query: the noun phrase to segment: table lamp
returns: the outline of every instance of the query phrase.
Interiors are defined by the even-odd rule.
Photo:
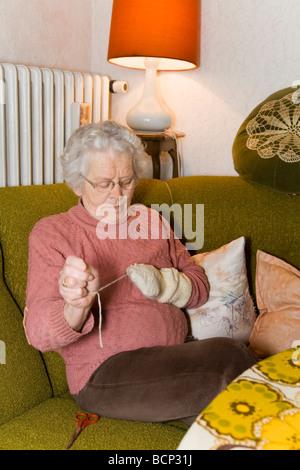
[[[157,83],[157,71],[175,71],[196,69],[200,64],[200,0],[114,0],[113,4],[108,52],[107,59],[109,63],[130,68],[146,70],[144,88],[140,101],[129,112],[126,119],[129,127],[136,131],[161,132],[170,128],[173,122],[173,114],[162,101]]]

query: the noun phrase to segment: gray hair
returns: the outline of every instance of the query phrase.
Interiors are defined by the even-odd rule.
[[[140,138],[127,128],[112,121],[107,120],[102,122],[90,124],[79,128],[73,132],[68,141],[61,158],[61,163],[64,181],[73,189],[80,186],[82,182],[81,174],[84,174],[90,162],[89,153],[99,151],[104,151],[111,147],[118,152],[128,154],[132,157],[133,167],[137,177],[139,172],[139,163],[144,152],[144,147]]]

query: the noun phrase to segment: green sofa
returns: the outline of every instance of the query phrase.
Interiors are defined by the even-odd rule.
[[[27,269],[27,246],[29,233],[36,221],[45,216],[66,210],[77,202],[75,195],[63,184],[6,188],[0,188],[0,249],[2,274],[0,282],[0,449],[48,449],[63,450],[76,428],[75,414],[81,411],[68,392],[63,361],[56,352],[42,354],[27,344],[22,323],[22,313],[24,309]],[[270,253],[300,268],[299,229],[300,197],[277,194],[258,186],[253,186],[236,177],[195,176],[176,178],[166,183],[158,180],[144,179],[136,189],[135,200],[148,206],[152,204],[194,204],[204,204],[205,217],[204,230],[204,245],[201,251],[211,251],[241,236],[246,237],[246,252],[250,286],[255,294],[255,258],[257,248]],[[87,427],[74,444],[72,449],[133,450],[175,450],[188,428],[180,421],[161,423],[143,423],[101,418],[97,424]]]

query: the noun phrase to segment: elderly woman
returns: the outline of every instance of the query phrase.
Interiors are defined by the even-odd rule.
[[[60,350],[66,365],[66,372],[69,388],[78,404],[88,411],[115,418],[143,421],[159,421],[182,419],[188,423],[192,422],[200,411],[232,380],[256,361],[244,345],[232,340],[212,339],[201,341],[187,341],[188,327],[183,307],[195,308],[205,303],[208,297],[208,283],[203,270],[194,263],[186,249],[170,230],[168,237],[164,236],[166,225],[164,219],[156,217],[160,235],[152,239],[148,220],[154,211],[144,208],[144,215],[141,219],[137,212],[130,210],[134,189],[138,182],[138,162],[143,152],[143,146],[135,134],[111,121],[82,127],[72,134],[61,159],[65,181],[79,197],[78,205],[66,212],[42,219],[35,226],[30,236],[27,299],[26,331],[29,342],[40,351]],[[124,231],[111,231],[115,236],[109,236],[112,226],[127,227],[138,218],[142,237],[124,236]],[[101,223],[106,225],[107,236],[99,236],[104,233]]]

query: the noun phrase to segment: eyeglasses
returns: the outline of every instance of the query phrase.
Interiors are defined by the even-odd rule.
[[[139,183],[139,179],[135,176],[130,178],[126,178],[122,180],[120,180],[116,182],[112,180],[103,180],[96,183],[94,183],[81,174],[82,178],[88,182],[96,191],[101,192],[108,192],[113,190],[116,184],[119,184],[120,188],[125,191],[134,189]]]

